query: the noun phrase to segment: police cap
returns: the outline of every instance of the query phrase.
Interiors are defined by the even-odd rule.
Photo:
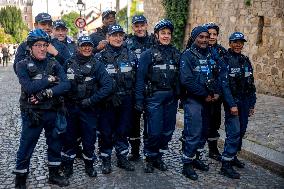
[[[78,41],[78,45],[79,47],[83,45],[84,44],[90,44],[93,48],[94,45],[90,37],[86,35],[84,36],[79,37]]]
[[[52,20],[51,16],[47,13],[40,13],[35,17],[35,21],[36,23],[41,22],[52,22]]]
[[[106,33],[110,34],[117,33],[117,32],[124,33],[124,30],[123,29],[120,25],[116,24],[112,24],[114,25],[110,25],[108,28],[108,32]]]
[[[229,38],[230,43],[231,41],[235,41],[239,40],[244,42],[248,42],[247,41],[245,38],[243,33],[239,32],[235,32],[231,34]]]
[[[67,29],[66,23],[62,20],[57,20],[53,22],[53,27],[56,28],[60,27],[63,28]]]
[[[141,15],[136,15],[132,17],[132,24],[138,23],[139,22],[143,23],[147,23],[147,20],[145,16]]]

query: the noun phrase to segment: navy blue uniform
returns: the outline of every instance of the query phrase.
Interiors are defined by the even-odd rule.
[[[208,106],[210,104],[205,101],[207,96],[221,93],[221,78],[226,74],[225,69],[225,65],[221,64],[223,62],[218,62],[218,65],[209,50],[209,48],[201,49],[194,44],[183,53],[181,57],[180,80],[182,86],[186,91],[184,103],[184,133],[185,141],[183,151],[183,157],[182,159],[183,163],[191,163],[196,155],[202,156],[203,148],[206,142],[207,136],[207,131],[209,111]]]
[[[208,137],[207,139],[209,144],[210,142],[211,141],[217,141],[220,136],[218,132],[219,129],[221,124],[221,105],[223,99],[221,95],[218,100],[214,102],[209,103],[208,105],[209,111],[208,124]],[[227,51],[225,48],[218,44],[216,44],[214,45],[209,47],[209,49],[215,61],[216,59],[217,63],[217,65],[219,61],[223,61],[224,64],[224,57],[227,53]]]
[[[114,93],[107,99],[102,103],[101,107],[101,111],[99,121],[99,125],[100,139],[99,144],[100,154],[102,158],[111,156],[112,150],[114,145],[116,151],[116,155],[122,157],[126,157],[128,153],[128,143],[127,138],[132,122],[132,118],[133,96],[135,77],[135,69],[137,62],[135,54],[130,51],[126,48],[122,46],[117,48],[107,45],[106,49],[105,49],[96,55],[97,59],[104,64],[108,72],[112,78],[114,83]]]
[[[148,34],[144,37],[139,37],[135,35],[129,34],[131,35],[128,35],[126,40],[125,41],[127,48],[135,53],[138,59],[140,58],[141,53],[148,49],[152,46],[153,46],[154,42],[154,38],[153,34],[149,35]]]
[[[62,105],[59,96],[68,91],[70,87],[70,84],[60,64],[54,59],[50,58],[40,61],[28,57],[17,63],[16,67],[20,85],[21,85],[21,90],[20,105],[22,121],[22,128],[20,144],[17,154],[16,168],[15,173],[28,173],[29,171],[30,158],[39,138],[43,128],[45,129],[45,135],[48,147],[48,161],[49,166],[59,166],[61,162],[61,142],[58,133],[58,127],[62,124],[56,124],[58,120],[57,121],[58,108]],[[37,104],[32,104],[29,100],[29,98],[45,89],[51,89],[53,93],[52,98],[49,98]],[[47,80],[49,75],[59,78],[56,83],[51,83]]]
[[[101,27],[96,29],[97,31],[91,34],[90,36],[92,41],[94,45],[94,51],[93,49],[94,54],[98,52],[99,52],[96,48],[99,44],[99,42],[106,39],[106,35],[108,30],[108,27],[104,26]]]
[[[68,50],[66,46],[56,39],[55,38],[51,40],[51,43],[55,48],[58,52],[58,53],[54,58],[62,65],[63,65],[65,61],[69,58],[70,58],[71,55]],[[18,48],[16,53],[13,67],[16,74],[16,64],[20,61],[24,59],[31,54],[29,54],[29,49],[27,45],[27,44],[26,40],[25,42],[21,43]],[[48,54],[47,53],[48,57],[52,57],[52,55]]]
[[[67,131],[64,136],[63,160],[69,161],[73,161],[76,155],[77,138],[82,137],[83,154],[84,162],[88,161],[93,162],[96,158],[94,153],[95,147],[96,135],[98,112],[97,104],[111,93],[112,89],[112,80],[106,71],[104,64],[95,60],[94,56],[86,57],[85,58],[77,53],[68,60],[66,65],[67,75],[71,83],[71,89],[66,96],[66,106],[68,111],[67,120]],[[83,101],[88,99],[90,103],[88,105],[84,105]],[[77,136],[80,132],[81,136]]]
[[[66,45],[70,55],[71,56],[75,53],[76,49],[76,45],[75,42],[70,39],[71,38],[66,37],[64,41],[61,42]]]
[[[154,36],[152,35],[148,35],[148,34],[144,37],[139,37],[135,35],[129,34],[131,35],[128,35],[126,40],[125,42],[128,49],[132,51],[136,54],[137,59],[139,59],[142,52],[146,51],[148,49],[153,45],[154,41]],[[130,131],[129,142],[131,146],[131,152],[134,156],[135,155],[139,156],[140,138],[140,126],[141,112],[136,110],[134,110],[133,120],[133,124],[131,129]]]
[[[177,108],[178,73],[180,53],[177,49],[170,45],[155,45],[141,54],[137,71],[135,96],[136,102],[136,108],[145,111],[147,123],[144,126],[144,154],[149,161],[154,161],[161,158],[165,151],[168,150],[168,143],[171,139],[175,128]]]
[[[248,122],[249,110],[254,108],[256,101],[256,91],[254,83],[253,70],[251,63],[249,58],[239,53],[235,53],[229,48],[228,55],[224,57],[228,67],[228,85],[230,89],[223,92],[225,97],[224,106],[225,114],[226,138],[224,147],[224,151],[221,157],[226,161],[230,161],[236,156],[237,152],[241,150],[242,143],[242,139],[245,134]],[[239,115],[235,116],[230,113],[230,108],[238,106]]]

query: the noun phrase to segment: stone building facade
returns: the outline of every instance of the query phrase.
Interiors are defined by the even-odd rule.
[[[224,0],[207,0],[191,1],[189,0],[189,11],[187,23],[185,27],[188,28],[187,34],[190,33],[191,29],[196,26],[208,22],[216,22],[220,27],[221,32],[219,38],[220,43],[224,46],[228,48],[228,38],[231,33],[235,31],[239,31],[244,33],[248,41],[245,45],[244,52],[251,60],[253,62],[255,81],[257,88],[257,92],[267,94],[284,97],[284,0]],[[150,27],[152,23],[163,17],[164,11],[160,0],[144,0],[145,14],[149,19]]]
[[[162,5],[162,0],[144,0],[144,14],[148,20],[148,25],[149,31],[151,31],[152,33],[155,24],[161,19],[164,18],[165,11]]]
[[[33,29],[33,17],[32,12],[33,0],[0,0],[0,8],[8,6],[15,6],[21,10],[22,17],[23,21],[27,26],[30,30]]]

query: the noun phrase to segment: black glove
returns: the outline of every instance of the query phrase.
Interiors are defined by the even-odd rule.
[[[135,107],[135,110],[142,113],[144,109],[142,105],[138,104],[135,104],[134,109]]]
[[[120,98],[119,95],[115,95],[117,94],[113,95],[112,100],[113,106],[116,107],[120,106],[122,103]]]
[[[91,106],[92,104],[90,98],[85,98],[87,99],[83,99],[80,104],[82,108],[86,108]]]
[[[42,102],[48,99],[48,98],[52,98],[53,94],[53,93],[51,89],[46,89],[44,90],[43,90],[35,94],[35,98],[36,98],[38,102]]]

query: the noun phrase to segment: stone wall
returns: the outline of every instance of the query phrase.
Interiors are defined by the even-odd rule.
[[[165,11],[161,3],[163,1],[161,0],[144,0],[144,14],[147,19],[148,19],[149,31],[149,32],[153,32],[153,29],[156,23],[163,18],[164,18],[164,15]]]
[[[284,97],[284,0],[251,0],[251,5],[246,5],[244,0],[192,0],[190,3],[188,22],[185,27],[189,28],[187,34],[190,33],[191,29],[196,26],[208,22],[216,22],[220,27],[221,32],[219,37],[219,41],[223,46],[228,47],[228,38],[231,33],[235,31],[239,31],[244,33],[248,41],[245,45],[243,53],[249,56],[253,64],[254,69],[255,81],[257,88],[257,92],[267,94]],[[145,14],[148,18],[149,22],[156,21],[164,12],[160,3],[160,0],[144,0]]]

